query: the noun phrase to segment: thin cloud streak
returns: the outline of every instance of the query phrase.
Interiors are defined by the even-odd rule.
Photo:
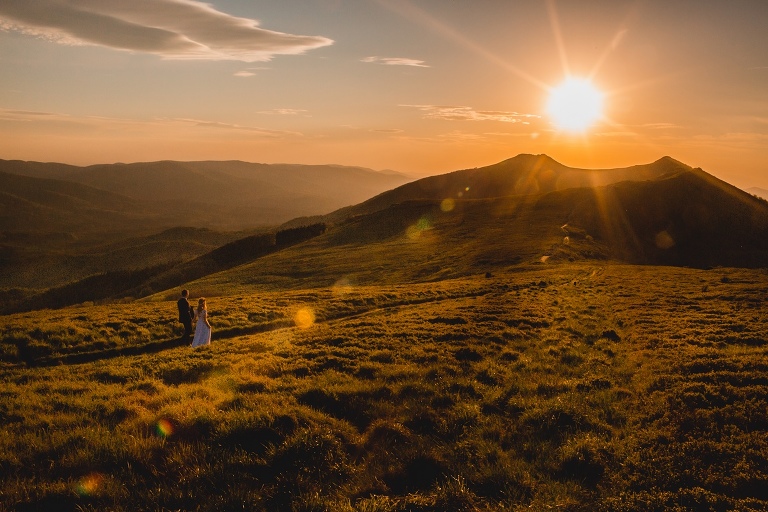
[[[267,129],[262,128],[214,121],[210,121],[191,119],[179,118],[177,119],[167,119],[171,122],[176,122],[187,123],[197,127],[220,129],[248,132],[257,134],[264,137],[274,138],[288,136],[301,136],[302,134],[298,132],[287,131]]]
[[[370,63],[377,63],[385,65],[411,66],[414,67],[431,67],[425,64],[425,61],[416,59],[394,57],[396,58],[386,57],[371,56],[361,59],[361,62]]]
[[[375,133],[392,134],[399,134],[404,132],[404,130],[402,129],[393,128],[391,129],[372,129],[368,131]]]
[[[42,125],[55,123],[59,124],[64,123],[70,125],[87,126],[93,129],[106,131],[115,129],[126,130],[131,129],[140,131],[146,129],[170,129],[183,126],[198,128],[212,128],[218,130],[228,130],[242,132],[247,132],[269,138],[292,136],[292,137],[304,135],[294,131],[276,130],[230,123],[190,118],[169,118],[137,119],[90,116],[77,116],[60,113],[17,110],[0,108],[0,122],[38,124]],[[304,111],[295,110],[296,113]]]
[[[540,116],[533,114],[527,114],[515,112],[497,111],[479,111],[467,106],[420,105],[399,105],[402,107],[415,108],[425,113],[424,117],[430,119],[438,119],[450,121],[494,121],[510,123],[527,123],[527,120],[533,118],[540,118]]]
[[[232,60],[250,62],[269,61],[276,55],[293,55],[333,44],[333,40],[319,36],[294,35],[260,28],[257,20],[232,16],[217,10],[207,4],[193,0],[48,0],[3,0],[0,4],[0,28],[20,32],[64,44],[96,45],[114,49],[154,54],[167,59]]]
[[[283,108],[276,108],[269,110],[257,111],[256,114],[273,115],[278,115],[293,116],[301,114],[307,114],[308,111],[303,109]]]

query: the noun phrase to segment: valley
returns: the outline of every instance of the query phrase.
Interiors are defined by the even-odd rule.
[[[768,2],[661,1],[229,0],[0,0],[0,490],[0,512],[768,512],[768,36]]]
[[[70,295],[67,307],[32,307],[0,316],[0,427],[0,499],[8,510],[229,510],[365,512],[539,510],[597,511],[716,510],[758,511],[767,508],[768,319],[766,315],[768,203],[669,158],[641,167],[643,180],[625,181],[626,169],[602,173],[600,186],[558,187],[562,179],[595,180],[595,171],[568,169],[540,156],[523,155],[495,166],[416,181],[328,214],[299,218],[275,228],[232,234],[183,227],[108,243],[100,254],[137,263],[129,279],[106,280],[96,275],[44,293]],[[193,350],[181,342],[175,302],[182,287],[208,299],[213,345]],[[528,183],[531,192],[498,196],[503,175],[508,183]],[[196,242],[200,247],[175,263],[161,258]],[[99,286],[99,301],[74,294]],[[149,260],[161,264],[144,276]]]

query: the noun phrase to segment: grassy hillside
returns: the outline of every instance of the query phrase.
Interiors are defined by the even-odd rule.
[[[231,241],[139,283],[136,289],[163,290],[141,300],[2,315],[0,343],[0,509],[69,511],[200,510],[408,512],[561,510],[574,512],[697,511],[762,511],[768,509],[768,313],[768,203],[668,158],[631,170],[647,180],[613,182],[629,170],[580,172],[538,157],[521,156],[479,173],[472,170],[434,179],[426,197],[411,186],[332,215],[326,228],[253,235]],[[182,286],[208,299],[214,344],[194,351],[180,342],[175,301]],[[602,186],[560,188],[546,170],[563,176],[608,180]],[[536,176],[527,192],[497,197],[501,180],[509,184]],[[190,240],[188,230],[173,230],[148,243]],[[136,244],[112,245],[109,254],[130,254]]]
[[[691,171],[690,167],[669,157],[664,157],[650,164],[612,169],[580,169],[567,167],[545,155],[521,154],[515,157],[496,164],[480,168],[467,169],[421,179],[382,193],[363,202],[332,213],[324,217],[321,221],[330,223],[354,216],[382,210],[399,203],[415,200],[436,200],[483,199],[515,196],[536,195],[573,188],[598,187],[625,181],[644,181],[657,179],[666,175],[682,171]]]
[[[66,278],[61,273],[66,266],[71,267],[74,276],[84,276],[61,285],[42,290],[13,288],[0,295],[0,314],[47,308],[58,308],[84,302],[98,302],[138,298],[181,285],[187,281],[222,271],[296,244],[325,232],[325,226],[320,224],[298,228],[267,232],[243,237],[243,233],[219,233],[204,229],[177,228],[147,237],[126,240],[103,247],[91,248],[88,254],[71,256],[64,261],[57,261],[53,268],[57,275],[53,278],[62,281]],[[39,261],[30,264],[36,283],[45,278],[45,272],[38,271]],[[23,276],[15,275],[12,282],[22,282]],[[23,264],[16,264],[15,268],[23,268]]]
[[[460,198],[424,199],[395,203],[372,212],[353,215],[355,209],[345,209],[324,218],[338,217],[326,234],[293,250],[287,250],[291,244],[277,244],[268,232],[233,240],[237,235],[187,228],[95,247],[91,244],[75,252],[75,240],[59,239],[58,249],[40,248],[37,255],[26,245],[6,246],[4,266],[15,271],[6,273],[4,285],[17,287],[0,296],[5,311],[61,306],[89,300],[142,296],[187,284],[212,290],[226,289],[233,283],[278,289],[331,285],[340,277],[357,283],[422,282],[495,271],[517,264],[539,264],[551,261],[612,260],[644,264],[668,264],[704,268],[716,266],[762,267],[768,260],[768,203],[722,182],[700,170],[690,169],[669,158],[641,168],[661,175],[645,181],[623,181],[605,186],[569,188],[542,193],[475,199]],[[522,165],[543,161],[541,156],[512,159]],[[485,170],[488,183],[498,179],[496,171]],[[216,273],[240,265],[231,275]],[[284,234],[308,229],[301,227],[282,230]],[[363,211],[373,207],[370,202],[356,206]],[[48,284],[51,290],[29,290]],[[627,170],[612,170],[603,172],[620,174]],[[563,168],[563,175],[575,171]]]
[[[157,233],[138,236],[76,236],[64,233],[56,235],[0,235],[0,245],[5,255],[0,268],[7,270],[0,275],[0,288],[17,287],[41,290],[72,282],[91,275],[119,270],[136,270],[191,259],[232,241],[247,236],[249,232],[219,232],[202,228],[173,228]]]
[[[556,259],[610,258],[633,263],[670,264],[703,267],[721,265],[762,266],[768,246],[768,204],[704,173],[667,157],[651,164],[619,169],[589,170],[568,168],[543,155],[522,155],[495,165],[427,178],[397,188],[359,204],[319,217],[297,219],[284,227],[308,225],[314,219],[335,227],[311,248],[311,258],[326,261],[326,266],[303,265],[321,271],[338,266],[336,252],[354,250],[362,260],[389,261],[381,269],[347,268],[343,273],[368,279],[364,274],[390,273],[408,281],[461,276],[484,268],[488,271],[514,263]],[[132,282],[130,288],[151,291],[203,276],[200,269],[215,272],[223,267],[189,262],[213,247],[207,235],[195,240],[194,234],[173,242],[136,238],[110,245],[85,242],[89,237],[63,229],[54,240],[51,233],[4,233],[0,239],[0,253],[5,271],[0,286],[15,289],[4,292],[10,302],[41,288],[67,285],[95,274],[140,270],[185,261],[197,269],[189,272],[177,265],[177,278],[146,284]],[[245,181],[268,175],[261,165],[238,162],[162,162],[121,167],[49,168],[57,175],[94,177],[137,195],[136,186],[144,181],[130,178],[158,172],[156,195],[169,187],[159,182],[204,173],[198,184],[213,191],[210,196],[221,198],[221,187],[207,181],[218,180],[234,190],[240,188],[247,197]],[[309,188],[338,187],[341,191],[364,170],[338,167],[333,172],[345,178],[316,183],[322,171],[311,166],[283,166],[286,174],[279,179],[301,191]],[[269,270],[273,263],[258,261],[254,266],[272,273],[263,280],[259,269],[250,281],[286,284],[281,275],[297,275],[293,269],[309,255],[294,253],[273,260],[283,269]],[[193,223],[208,211],[188,205],[173,214]],[[89,225],[90,217],[110,219],[94,209],[85,219],[74,210],[62,216]],[[263,254],[246,252],[233,260],[243,265]],[[207,221],[217,223],[216,216],[233,217],[231,210],[214,212]],[[153,223],[133,222],[134,229],[150,230]],[[254,216],[262,205],[250,204],[243,206]],[[57,188],[42,180],[55,196]],[[333,284],[332,276],[323,279],[325,285]],[[51,212],[58,212],[55,201],[51,201]],[[15,180],[33,180],[22,176],[11,176]],[[110,202],[109,194],[99,200]],[[220,243],[232,242],[231,235]]]
[[[637,183],[625,182],[594,190],[574,209],[569,223],[578,226],[611,245],[613,255],[625,261],[640,263],[656,263],[703,267],[720,265],[762,267],[768,266],[768,202],[751,196],[700,171],[675,173],[663,179]]]
[[[423,284],[354,286],[349,283],[285,292],[233,293],[208,299],[215,342],[206,349],[156,347],[180,333],[173,300],[28,313],[7,317],[2,327],[4,358],[0,396],[0,499],[7,510],[190,510],[479,511],[502,510],[637,511],[765,510],[768,505],[768,397],[766,271],[729,269],[699,270],[677,268],[564,263]],[[40,352],[30,367],[16,362],[22,345]],[[90,350],[90,363],[63,355]]]
[[[407,177],[391,172],[378,172],[365,168],[330,165],[271,165],[240,162],[161,162],[80,167],[61,164],[0,160],[0,306],[54,288],[70,286],[76,281],[107,273],[130,273],[188,261],[236,239],[246,237],[297,216],[327,213],[343,206],[356,203],[407,181]]]
[[[227,273],[211,275],[187,285],[223,295],[234,283],[247,289],[296,289],[311,286],[332,286],[339,278],[357,284],[376,284],[431,281],[501,271],[515,265],[546,265],[558,261],[618,261],[646,264],[671,264],[704,268],[715,266],[765,267],[768,261],[768,203],[731,188],[710,185],[708,176],[686,171],[657,180],[642,182],[623,182],[605,187],[568,189],[544,194],[473,200],[426,200],[403,202],[373,213],[354,216],[329,228],[328,233],[300,246],[247,263]]]

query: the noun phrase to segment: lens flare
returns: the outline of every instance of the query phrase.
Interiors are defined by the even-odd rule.
[[[421,235],[422,232],[432,228],[430,219],[426,217],[422,217],[413,225],[409,226],[406,230],[406,236],[410,239],[418,239]]]
[[[164,438],[170,437],[173,434],[174,428],[172,424],[169,420],[165,419],[160,419],[156,425],[156,432],[159,437]]]
[[[655,239],[655,243],[657,247],[664,250],[669,249],[675,245],[675,241],[673,237],[665,230],[656,234]]]
[[[74,490],[81,496],[88,496],[93,495],[97,492],[104,480],[104,476],[98,473],[92,473],[82,478],[76,485]]]
[[[420,231],[417,227],[416,225],[410,225],[406,230],[406,235],[409,239],[414,240],[419,238],[420,236]]]
[[[307,329],[313,326],[316,320],[315,314],[312,308],[304,307],[299,309],[294,316],[294,321],[296,326],[302,329]]]
[[[342,277],[335,282],[332,289],[335,295],[347,295],[353,291],[354,287],[350,279],[346,277]]]
[[[451,198],[445,198],[441,203],[441,210],[446,213],[452,211],[455,207],[455,200]]]

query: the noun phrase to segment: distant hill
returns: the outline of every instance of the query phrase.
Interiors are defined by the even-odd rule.
[[[369,209],[375,211],[381,206],[416,199],[478,199],[539,194],[571,188],[602,186],[623,181],[645,181],[683,170],[690,170],[690,167],[669,157],[665,157],[653,163],[622,168],[592,170],[567,167],[545,155],[534,155],[522,154],[515,157],[487,167],[461,170],[438,176],[428,177],[383,193],[350,209],[354,211]]]
[[[583,197],[575,201],[568,225],[578,226],[585,233],[591,233],[595,239],[609,244],[612,257],[631,263],[660,264],[705,268],[715,266],[756,267],[768,267],[768,202],[754,197],[698,169],[692,169],[646,182],[624,182],[591,190],[579,191]]]
[[[51,180],[46,187],[53,189],[67,182],[88,186],[134,202],[134,214],[143,215],[165,228],[177,225],[191,225],[216,229],[239,229],[278,224],[300,216],[324,214],[345,206],[354,204],[409,181],[408,177],[391,171],[379,172],[367,168],[329,165],[258,164],[235,161],[218,162],[214,161],[188,162],[165,161],[142,163],[97,165],[82,167],[61,164],[0,160],[0,172]]]
[[[745,191],[751,194],[768,200],[768,190],[766,189],[761,188],[757,187],[753,187],[746,189],[747,190]]]
[[[135,201],[115,193],[100,190],[90,186],[56,179],[43,179],[0,172],[0,232],[26,232],[30,231],[53,232],[63,232],[89,230],[117,230],[129,225],[138,223],[141,219],[137,214],[139,210]]]
[[[188,255],[191,249],[175,246],[180,252],[167,251],[161,252],[143,248],[145,258],[137,258],[132,266],[128,261],[113,268],[108,267],[100,272],[91,272],[86,277],[36,293],[24,293],[22,289],[0,293],[0,311],[5,313],[47,308],[57,308],[88,301],[102,301],[146,296],[161,290],[177,287],[190,280],[234,267],[317,236],[325,231],[325,225],[319,225],[262,233],[231,241],[195,257],[182,259],[173,256]],[[218,234],[204,230],[190,234],[191,228],[177,228],[146,239],[148,244],[159,243],[173,244],[180,241],[190,243],[190,235],[196,235],[198,240],[210,240]],[[135,250],[135,245],[125,244],[128,252]],[[113,248],[112,259],[122,252]],[[153,255],[161,259],[149,259]]]
[[[166,232],[156,240],[145,237],[110,246],[108,253],[120,271],[126,269],[124,257],[143,264],[131,267],[128,275],[117,273],[96,279],[87,278],[48,295],[58,304],[65,304],[67,290],[86,290],[109,284],[109,297],[140,296],[187,284],[212,294],[236,285],[278,290],[349,283],[372,284],[421,282],[507,270],[520,266],[555,264],[559,261],[616,261],[640,264],[688,266],[702,268],[717,266],[768,267],[768,202],[734,187],[704,172],[667,157],[647,165],[597,170],[568,168],[544,155],[521,155],[495,165],[425,178],[393,189],[355,205],[341,208],[326,215],[297,218],[281,227],[279,233],[296,233],[298,238],[282,242],[267,232],[245,234],[238,239],[218,238],[219,244],[194,253],[184,251],[199,234],[184,230]],[[175,253],[184,255],[179,262],[162,257]],[[134,200],[118,194],[109,199],[123,198],[128,208]],[[151,247],[143,260],[141,246]],[[218,235],[206,234],[212,244]]]
[[[305,222],[336,222],[348,217],[378,211],[391,205],[411,200],[464,200],[539,194],[571,188],[602,186],[623,181],[641,181],[654,179],[683,170],[691,170],[691,167],[669,157],[664,157],[653,163],[622,168],[598,169],[582,169],[565,166],[546,155],[522,154],[499,163],[484,167],[461,170],[445,174],[423,178],[382,193],[359,204],[340,209],[328,215],[304,220],[295,218],[289,225],[295,225]]]
[[[131,236],[112,241],[112,236],[101,242],[99,238],[80,238],[69,235],[0,234],[0,289],[7,288],[46,289],[82,279],[91,275],[120,270],[132,271],[169,264],[175,264],[195,258],[225,244],[247,236],[249,232],[219,232],[202,228],[173,228],[168,230],[146,236]]]
[[[618,261],[639,264],[687,266],[702,268],[717,266],[768,267],[768,203],[702,172],[667,157],[645,166],[597,171],[568,169],[547,158],[524,155],[488,168],[468,170],[420,180],[324,217],[331,222],[327,233],[301,245],[200,281],[193,286],[214,289],[245,283],[261,287],[279,289],[312,286],[331,286],[340,281],[362,284],[430,281],[507,269],[521,265],[551,264],[560,261]],[[556,185],[559,179],[538,180],[536,169],[552,170],[551,174],[582,186],[568,188]],[[530,185],[522,193],[510,194],[521,179]],[[473,197],[457,193],[475,190]],[[585,182],[602,183],[597,186],[583,186]],[[639,181],[627,181],[626,177],[639,177]],[[442,198],[452,198],[448,206]]]
[[[23,293],[59,286],[102,272],[126,270],[131,271],[192,259],[231,241],[277,225],[295,217],[324,214],[361,201],[406,182],[410,179],[392,171],[379,172],[364,168],[329,165],[271,165],[240,162],[160,162],[102,165],[82,167],[63,164],[0,160],[0,290],[7,288],[27,289]]]

